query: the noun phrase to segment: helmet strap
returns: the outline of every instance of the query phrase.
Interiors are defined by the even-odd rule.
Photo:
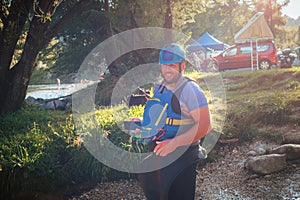
[[[179,63],[179,72],[182,73],[182,63]]]

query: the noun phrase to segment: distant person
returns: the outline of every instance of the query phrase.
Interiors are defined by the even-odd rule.
[[[56,82],[58,90],[60,90],[60,86],[61,82],[59,78],[56,78]]]

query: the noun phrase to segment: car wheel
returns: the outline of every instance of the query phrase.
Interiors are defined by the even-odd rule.
[[[259,64],[259,68],[263,70],[271,69],[270,68],[271,64],[270,63],[268,60],[262,60]]]

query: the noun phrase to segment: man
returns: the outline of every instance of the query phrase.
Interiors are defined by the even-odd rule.
[[[195,82],[183,76],[185,65],[185,52],[180,45],[173,43],[163,47],[160,52],[159,61],[161,65],[161,72],[163,79],[162,83],[157,84],[154,90],[154,99],[157,99],[164,109],[158,117],[166,116],[163,119],[163,127],[159,129],[158,134],[151,138],[151,149],[154,153],[142,164],[144,168],[151,166],[156,169],[154,171],[150,170],[147,173],[139,174],[138,178],[144,191],[146,197],[150,200],[167,199],[174,200],[178,199],[183,200],[190,200],[194,199],[197,161],[206,157],[206,155],[199,144],[200,139],[204,137],[210,130],[210,117],[208,105],[206,98],[203,92]],[[153,118],[152,121],[158,121]],[[147,110],[147,104],[145,110]]]

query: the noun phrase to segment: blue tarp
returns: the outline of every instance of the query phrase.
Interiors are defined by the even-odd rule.
[[[213,49],[211,50],[219,51],[223,50],[229,47],[230,46],[222,42],[215,38],[207,32],[206,32],[195,42],[188,47],[188,51],[193,52],[203,50],[203,48],[206,50]]]

